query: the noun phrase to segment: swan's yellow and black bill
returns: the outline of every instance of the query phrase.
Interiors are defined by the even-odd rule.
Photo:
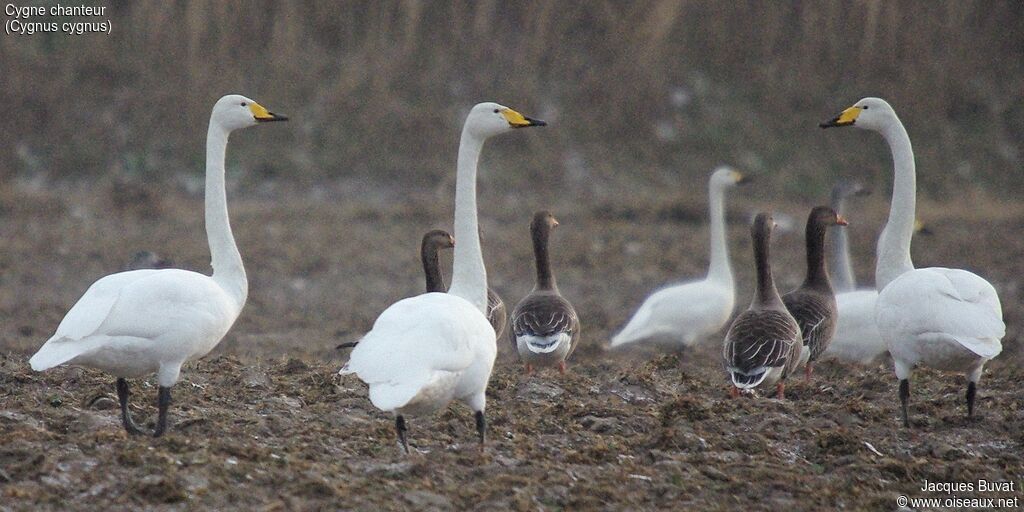
[[[541,120],[534,119],[526,117],[514,110],[506,108],[500,113],[513,128],[520,128],[534,126],[546,126],[546,122]]]
[[[249,107],[256,121],[261,122],[286,121],[289,119],[285,116],[270,112],[264,107],[258,103],[252,102]]]
[[[736,171],[732,171],[732,175],[733,179],[736,184],[744,184],[748,183],[753,180],[753,178],[740,172]]]
[[[828,121],[819,124],[820,128],[840,127],[853,125],[863,109],[860,107],[854,106],[846,109],[838,116]]]

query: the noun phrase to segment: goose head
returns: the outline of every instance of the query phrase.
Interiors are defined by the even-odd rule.
[[[850,107],[842,111],[839,115],[828,121],[818,124],[822,128],[851,126],[878,131],[882,130],[892,122],[897,117],[893,109],[884,99],[869,97],[860,100]]]
[[[223,97],[215,103],[210,121],[229,131],[249,127],[264,122],[285,121],[289,118],[278,114],[274,114],[258,103],[244,96],[232,94]]]
[[[535,234],[542,233],[548,233],[555,227],[559,226],[559,223],[552,213],[546,210],[543,210],[536,212],[531,223],[531,233]]]
[[[755,246],[758,241],[763,241],[767,243],[773,230],[775,229],[776,224],[771,213],[761,212],[756,214],[751,225],[751,235],[755,242]]]
[[[750,182],[751,178],[728,166],[720,166],[713,171],[710,181],[716,187],[723,189]]]
[[[444,249],[453,248],[455,245],[455,241],[453,236],[444,230],[432,230],[424,235],[422,242],[422,246],[433,246],[439,249]]]
[[[535,126],[545,126],[546,122],[526,117],[512,109],[493,102],[486,102],[475,105],[471,110],[465,122],[465,131],[479,138],[484,139],[519,128]]]
[[[832,226],[844,226],[848,225],[848,221],[841,215],[837,214],[837,212],[830,207],[826,206],[818,206],[813,208],[809,216],[808,222],[808,226],[817,226],[821,228]]]

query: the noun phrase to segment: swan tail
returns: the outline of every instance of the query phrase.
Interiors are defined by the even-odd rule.
[[[96,348],[99,343],[85,340],[77,340],[63,337],[61,338],[52,338],[48,341],[30,358],[29,363],[31,367],[34,371],[43,371],[60,365]]]

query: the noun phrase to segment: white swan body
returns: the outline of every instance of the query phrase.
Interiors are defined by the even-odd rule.
[[[156,371],[159,386],[169,387],[178,381],[181,364],[209,353],[229,330],[245,303],[248,287],[244,269],[229,226],[224,183],[224,158],[229,132],[265,121],[286,119],[271,113],[254,101],[239,95],[229,95],[220,99],[214,106],[208,131],[205,215],[214,271],[212,277],[180,269],[138,270],[109,275],[93,284],[62,320],[55,333],[30,360],[33,370],[40,371],[65,363],[95,367],[119,377],[136,377]]]
[[[875,321],[875,308],[878,292],[872,289],[864,289],[837,294],[836,298],[838,314],[836,332],[827,350],[826,355],[845,361],[866,365],[870,364],[879,356],[887,351],[887,346],[879,331]]]
[[[532,120],[507,107],[493,103],[482,103],[473,107],[466,119],[460,142],[457,168],[454,235],[458,243],[454,249],[453,278],[448,293],[429,293],[399,301],[381,313],[370,332],[358,342],[341,374],[355,374],[368,385],[371,402],[381,410],[395,414],[399,439],[406,450],[404,414],[428,414],[446,406],[453,400],[462,401],[476,413],[478,430],[482,444],[484,433],[483,413],[486,403],[485,392],[496,356],[496,334],[487,317],[487,284],[477,222],[476,189],[477,166],[482,146],[487,138],[519,127],[544,125],[542,121]]]
[[[401,300],[385,310],[378,318],[372,329],[360,342],[354,350],[347,366],[350,371],[354,369],[362,380],[368,384],[371,402],[380,410],[413,415],[430,413],[444,407],[453,400],[461,400],[476,411],[484,407],[484,393],[496,356],[495,333],[487,319],[475,306],[464,299],[445,293],[427,293]]]
[[[709,181],[709,198],[711,245],[711,259],[709,271],[705,279],[666,287],[651,294],[642,304],[623,329],[612,338],[610,347],[616,347],[645,340],[665,340],[681,346],[692,346],[704,337],[721,329],[730,319],[735,303],[735,288],[729,260],[725,229],[724,196],[727,189],[745,180],[741,174],[727,167],[720,167],[713,172]]]
[[[132,378],[156,372],[159,385],[168,387],[177,382],[181,365],[185,362],[205,355],[219,343],[241,311],[242,304],[229,294],[209,276],[178,269],[140,270],[119,273],[104,277],[92,285],[65,317],[52,337],[30,360],[33,370],[40,371],[68,362],[99,369],[119,377]]]
[[[899,381],[904,423],[908,427],[907,406],[910,373],[915,365],[922,364],[942,370],[964,372],[968,378],[968,414],[972,416],[976,384],[980,378],[984,364],[1001,352],[1001,338],[1006,334],[1000,302],[993,286],[975,274],[959,269],[936,268],[914,269],[909,248],[915,224],[916,190],[915,162],[909,136],[889,103],[877,98],[864,98],[822,127],[854,125],[879,132],[889,144],[893,156],[895,177],[889,218],[878,242],[876,270],[876,288],[880,291],[875,307],[875,318],[878,329],[894,361],[894,369]]]

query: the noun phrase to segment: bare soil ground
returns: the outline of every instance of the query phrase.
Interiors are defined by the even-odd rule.
[[[953,210],[923,203],[920,214],[937,234],[915,239],[916,264],[970,267],[993,281],[1001,293],[1008,327],[1003,354],[987,366],[979,393],[978,419],[965,419],[965,377],[921,370],[914,375],[910,430],[900,428],[894,378],[887,360],[867,368],[828,362],[818,366],[812,384],[796,378],[782,401],[762,396],[728,400],[718,336],[683,354],[641,350],[610,354],[600,348],[650,290],[666,282],[698,276],[706,266],[705,201],[701,192],[631,204],[598,200],[574,203],[520,204],[517,196],[484,192],[483,231],[491,281],[511,307],[532,286],[527,208],[550,207],[562,223],[553,240],[554,267],[563,292],[578,306],[586,344],[574,354],[567,376],[549,370],[525,377],[503,338],[488,394],[489,441],[484,453],[477,449],[471,413],[459,405],[433,417],[410,419],[410,439],[417,452],[405,457],[395,442],[392,419],[371,406],[358,379],[336,375],[347,354],[332,347],[358,337],[388,303],[421,290],[416,244],[425,230],[450,226],[450,203],[427,194],[395,197],[382,192],[329,190],[317,200],[234,193],[231,202],[235,232],[249,271],[251,295],[241,319],[214,353],[186,368],[173,394],[171,431],[160,439],[127,437],[119,423],[112,377],[88,369],[63,367],[39,374],[28,369],[27,358],[51,333],[66,311],[94,279],[119,269],[137,249],[152,249],[188,269],[207,270],[200,197],[143,188],[132,203],[115,200],[125,194],[100,184],[86,191],[9,193],[0,199],[0,427],[0,510],[194,509],[581,510],[659,509],[728,510],[813,509],[895,510],[897,496],[947,497],[919,490],[925,482],[1015,481],[1015,492],[957,493],[962,497],[1023,497],[1024,397],[1021,393],[1021,239],[1024,217],[1019,205]],[[753,192],[731,198],[730,242],[742,308],[751,294],[750,247],[746,221],[751,211],[771,204]],[[884,219],[884,202],[874,197],[850,215],[859,276],[869,276],[877,227]],[[795,286],[802,277],[802,234],[777,235],[773,252],[780,289]],[[134,381],[134,415],[152,426],[156,391],[152,382]],[[775,207],[801,223],[811,204]]]

